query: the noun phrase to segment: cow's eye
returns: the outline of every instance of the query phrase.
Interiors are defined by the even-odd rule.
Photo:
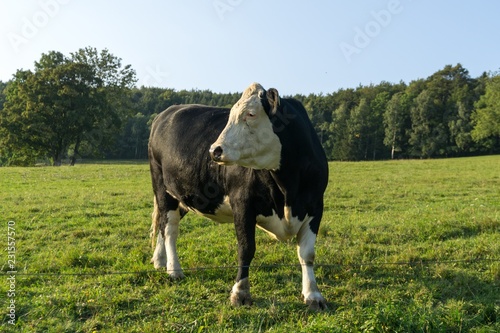
[[[257,115],[256,114],[252,112],[248,112],[248,114],[247,114],[249,118],[253,118]]]

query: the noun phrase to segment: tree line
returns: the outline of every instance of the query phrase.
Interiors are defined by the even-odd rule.
[[[294,96],[303,102],[313,121],[322,141],[329,158],[333,160],[371,160],[395,158],[425,158],[450,157],[498,153],[500,140],[500,76],[496,74],[484,74],[478,78],[471,78],[467,70],[461,64],[453,66],[448,65],[425,79],[415,80],[408,84],[402,82],[395,84],[384,82],[377,85],[361,86],[355,89],[343,89],[327,95]]]
[[[147,159],[147,145],[151,122],[158,113],[174,104],[203,104],[215,106],[230,107],[239,99],[241,93],[215,93],[209,90],[180,90],[151,87],[135,87],[135,72],[129,65],[123,66],[120,59],[105,50],[99,51],[93,48],[84,48],[67,56],[55,51],[43,54],[33,70],[18,70],[10,82],[0,82],[0,165],[32,165],[40,161],[59,166],[65,158],[73,165],[77,158]],[[351,89],[342,89],[331,93],[287,96],[300,100],[308,113],[330,160],[375,160],[395,158],[431,158],[494,154],[500,152],[500,73],[486,73],[473,79],[461,64],[448,65],[425,79],[417,79],[408,84],[383,82]]]

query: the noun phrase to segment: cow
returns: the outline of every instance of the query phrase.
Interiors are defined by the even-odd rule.
[[[153,121],[148,146],[148,151],[154,198],[151,235],[154,249],[152,260],[155,268],[165,268],[170,277],[175,279],[184,277],[177,254],[176,243],[179,233],[179,222],[184,215],[191,211],[221,223],[234,223],[238,247],[238,270],[235,283],[230,294],[230,303],[235,306],[252,304],[249,279],[249,269],[256,250],[255,238],[256,226],[264,230],[276,239],[284,241],[296,236],[298,257],[302,270],[302,294],[306,305],[312,309],[319,310],[326,309],[327,305],[317,286],[313,269],[315,254],[314,246],[323,212],[323,197],[328,181],[328,166],[326,156],[305,109],[298,100],[281,97],[275,88],[265,90],[259,83],[253,83],[244,92],[231,109],[199,105],[174,105],[159,114]]]

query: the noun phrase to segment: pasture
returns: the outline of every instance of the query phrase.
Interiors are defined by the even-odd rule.
[[[308,311],[300,298],[301,274],[294,241],[283,243],[274,241],[261,231],[257,231],[257,251],[250,273],[254,303],[252,307],[232,308],[229,304],[229,293],[236,274],[236,240],[232,225],[220,225],[190,213],[181,222],[178,246],[180,259],[187,278],[180,281],[169,280],[164,272],[155,272],[149,262],[152,252],[149,232],[153,199],[147,163],[81,164],[74,167],[0,168],[1,249],[7,248],[8,221],[15,221],[15,296],[9,297],[8,253],[4,250],[0,261],[1,332],[356,332],[500,332],[500,156],[472,158],[373,162],[330,162],[330,178],[325,200],[325,211],[316,246],[316,274],[319,287],[328,302],[329,310],[317,313]],[[7,304],[15,299],[15,325],[9,324]]]

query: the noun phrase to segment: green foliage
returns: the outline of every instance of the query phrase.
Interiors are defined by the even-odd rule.
[[[134,73],[129,66],[121,69],[120,60],[105,50],[99,53],[94,49],[86,48],[68,57],[59,52],[52,51],[43,55],[35,65],[34,71],[18,70],[5,92],[6,100],[0,113],[1,155],[3,159],[7,159],[9,164],[32,164],[36,159],[47,158],[55,165],[59,165],[70,147],[74,155],[79,154],[79,149],[85,145],[101,149],[113,139],[117,129],[121,128],[121,121],[126,116],[123,96],[134,81]]]
[[[410,102],[407,94],[400,92],[393,95],[389,102],[388,101],[384,114],[383,112],[384,132],[384,145],[391,148],[391,159],[394,159],[395,153],[405,150],[405,143],[408,141],[406,133],[406,128],[408,128],[409,118],[409,112]]]
[[[332,116],[333,120],[331,128],[331,132],[333,133],[331,147],[332,145],[332,150],[330,154],[328,154],[330,158],[334,158],[340,160],[347,160],[351,159],[351,146],[350,141],[351,137],[349,131],[348,125],[348,121],[350,118],[350,113],[346,103],[342,103],[340,107],[335,110]]]
[[[90,47],[72,53],[68,59],[58,52],[47,55],[35,66],[35,72],[19,71],[10,83],[0,85],[0,106],[6,100],[0,114],[0,164],[14,164],[29,165],[48,158],[55,162],[63,157],[109,158],[117,159],[147,159],[147,140],[152,117],[174,104],[203,104],[230,108],[240,97],[240,93],[217,93],[207,90],[180,90],[151,87],[134,88],[134,71],[105,50],[98,52]],[[381,159],[450,157],[500,153],[498,99],[499,84],[498,75],[484,74],[478,78],[471,78],[468,72],[460,63],[454,66],[448,65],[427,78],[413,81],[408,84],[383,82],[324,94],[294,95],[305,107],[330,160],[376,160]],[[87,86],[75,78],[79,75],[91,82]],[[54,84],[41,86],[44,80],[53,80]],[[89,75],[78,74],[86,69]]]
[[[3,105],[5,101],[5,89],[7,85],[7,83],[0,81],[0,110],[4,109],[3,108]]]
[[[472,136],[475,141],[486,141],[488,146],[497,144],[500,139],[500,75],[497,75],[488,80],[485,93],[476,104],[476,109],[473,115],[473,119],[475,126],[472,132]]]
[[[4,315],[0,321],[0,332],[237,332],[498,332],[500,328],[500,200],[499,156],[473,158],[371,162],[330,162],[330,179],[325,198],[325,211],[316,246],[316,274],[319,286],[330,308],[322,313],[309,312],[300,300],[301,276],[294,241],[282,243],[270,239],[266,233],[257,231],[257,252],[251,270],[251,282],[255,303],[252,307],[232,308],[227,299],[236,273],[236,241],[232,224],[219,225],[189,213],[181,222],[178,246],[181,263],[187,276],[181,281],[170,281],[163,271],[154,271],[149,261],[152,255],[149,234],[152,206],[152,195],[148,164],[79,164],[72,168],[0,168],[0,207],[4,221],[16,221],[16,327],[9,326]],[[8,283],[0,283],[0,295],[6,295]],[[5,264],[0,271],[8,271]]]
[[[370,160],[396,158],[425,158],[476,155],[500,151],[500,142],[495,137],[473,141],[472,132],[476,123],[472,119],[476,108],[486,104],[477,102],[485,93],[485,86],[490,85],[488,77],[484,75],[477,79],[471,78],[465,68],[458,64],[454,66],[448,65],[427,78],[414,81],[409,84],[382,82],[378,85],[360,86],[355,89],[344,89],[328,94],[293,95],[293,97],[303,103],[316,130],[327,155],[330,160]],[[226,94],[214,93],[210,91],[193,91],[141,87],[134,90],[132,98],[135,112],[149,117],[162,111],[171,105],[194,103],[229,107],[238,100],[240,93]],[[138,118],[130,118],[125,130],[115,146],[106,156],[116,158],[146,158],[146,144],[145,135],[139,138],[130,131],[133,126],[140,126],[140,133],[146,133],[149,129],[144,121],[138,125]]]
[[[173,89],[165,89],[150,87],[133,88],[131,92],[130,107],[135,115],[131,117],[129,116],[115,144],[104,151],[104,155],[109,158],[128,159],[143,159],[147,158],[147,144],[152,118],[165,109],[172,105],[183,104],[200,104],[224,107],[231,107],[240,98],[241,94],[237,93],[220,94],[212,92],[208,90],[203,91],[193,90],[189,91],[185,90],[177,91]]]
[[[437,155],[441,153],[439,150],[445,145],[446,140],[446,136],[444,124],[439,119],[439,115],[434,103],[434,97],[429,90],[423,90],[418,96],[415,101],[414,105],[411,110],[411,120],[412,124],[411,135],[409,142],[412,148],[411,155],[427,158]]]

